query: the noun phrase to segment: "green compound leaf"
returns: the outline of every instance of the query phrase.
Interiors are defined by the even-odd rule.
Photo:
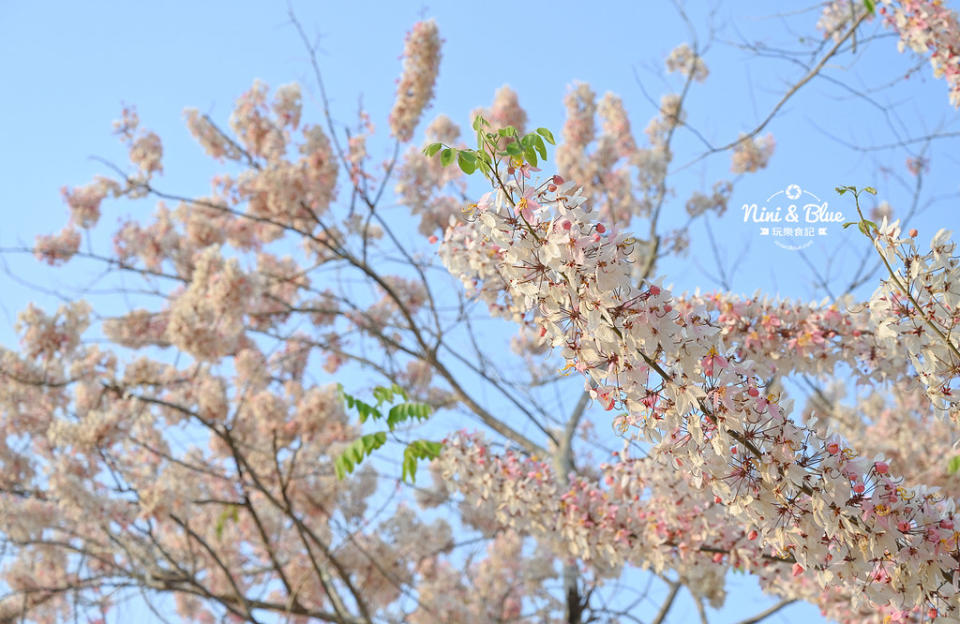
[[[948,474],[952,475],[957,473],[960,469],[960,454],[951,458],[948,463],[947,470]]]

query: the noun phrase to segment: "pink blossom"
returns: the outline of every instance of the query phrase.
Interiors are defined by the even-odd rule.
[[[389,117],[389,124],[393,135],[401,141],[406,141],[410,139],[423,111],[429,104],[433,96],[433,90],[439,68],[441,43],[436,23],[432,20],[416,23],[406,38],[404,53],[403,72],[397,86],[397,96]]]

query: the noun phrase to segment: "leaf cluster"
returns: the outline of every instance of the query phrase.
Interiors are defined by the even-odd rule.
[[[872,239],[874,235],[880,230],[876,223],[864,217],[860,205],[859,200],[861,193],[867,193],[876,196],[878,191],[873,187],[869,186],[859,189],[855,186],[848,186],[839,186],[835,188],[837,193],[842,196],[849,191],[854,195],[856,206],[858,213],[861,218],[860,221],[847,222],[843,224],[843,230],[857,224],[859,230],[866,236]]]
[[[506,161],[513,167],[528,163],[536,168],[539,160],[547,160],[546,144],[555,145],[555,140],[550,130],[540,127],[534,132],[520,136],[518,130],[513,126],[506,126],[495,131],[489,129],[490,123],[478,114],[472,125],[477,137],[477,149],[462,149],[451,147],[439,142],[428,145],[422,152],[428,157],[433,157],[439,153],[441,165],[445,167],[455,162],[465,174],[470,175],[479,170],[490,179],[495,175],[501,162]]]
[[[406,391],[395,384],[388,387],[382,386],[374,387],[372,394],[377,403],[371,404],[345,392],[341,383],[338,387],[338,393],[348,410],[356,411],[360,423],[383,421],[388,429],[364,435],[351,443],[334,461],[334,468],[338,479],[342,480],[375,451],[387,443],[387,432],[393,432],[402,422],[422,422],[428,419],[432,412],[431,405],[410,401]],[[424,440],[415,440],[407,445],[404,451],[402,478],[414,483],[418,459],[430,460],[436,458],[442,449],[441,443]],[[391,405],[385,414],[381,408]]]

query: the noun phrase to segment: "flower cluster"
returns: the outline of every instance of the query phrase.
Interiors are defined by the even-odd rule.
[[[519,105],[518,93],[507,85],[502,85],[495,93],[492,105],[488,108],[478,108],[471,112],[470,118],[472,119],[479,115],[489,122],[491,131],[495,131],[508,126],[513,126],[520,135],[524,134],[527,120],[527,112]]]
[[[715,183],[710,195],[698,192],[694,192],[688,200],[686,206],[687,213],[692,217],[696,217],[710,211],[714,211],[718,216],[722,216],[726,212],[727,206],[732,190],[732,186],[729,182],[723,181]]]
[[[120,188],[114,181],[106,178],[98,177],[93,183],[71,189],[63,188],[62,193],[64,199],[70,208],[72,224],[83,229],[88,229],[96,225],[99,219],[101,202],[110,194],[119,194]]]
[[[543,546],[560,555],[580,559],[605,575],[615,576],[624,564],[671,573],[688,585],[697,597],[719,606],[725,599],[725,573],[735,569],[755,574],[766,591],[785,598],[805,600],[820,607],[825,615],[843,623],[881,622],[894,611],[902,615],[903,610],[851,604],[850,589],[839,583],[822,587],[799,569],[792,555],[764,547],[757,529],[744,525],[729,515],[721,499],[704,497],[700,488],[691,484],[687,471],[665,470],[650,458],[632,457],[627,450],[614,453],[613,462],[602,464],[596,479],[573,476],[570,484],[561,484],[553,468],[545,462],[522,458],[510,451],[498,454],[480,437],[460,433],[449,439],[440,458],[430,467],[437,480],[464,493],[468,500],[477,499],[501,526],[535,536]],[[908,613],[905,621],[920,621]]]
[[[431,20],[416,23],[407,37],[403,57],[403,72],[398,82],[397,95],[389,117],[389,123],[392,134],[402,141],[410,140],[423,111],[429,104],[433,96],[434,86],[439,69],[441,41],[436,23]]]
[[[513,215],[516,190],[508,186],[469,223],[451,229],[444,244],[452,249],[441,255],[450,270],[475,291],[486,292],[480,283],[491,274],[508,296],[489,302],[509,316],[536,324],[572,367],[585,375],[591,395],[609,410],[618,407],[627,411],[616,423],[653,443],[653,456],[691,474],[691,487],[707,489],[723,504],[726,512],[756,530],[760,545],[794,561],[793,574],[808,574],[822,585],[841,582],[850,588],[854,606],[887,604],[901,611],[930,608],[952,614],[959,589],[951,574],[959,559],[953,502],[922,486],[908,487],[882,459],[868,460],[817,423],[799,424],[789,418],[792,401],[766,387],[770,371],[752,360],[735,357],[704,305],[676,306],[672,295],[656,283],[632,284],[630,263],[631,243],[627,236],[608,234],[602,223],[596,222],[570,184],[552,191],[537,189],[538,210],[522,225]],[[492,270],[470,250],[477,247],[491,249]],[[877,583],[877,566],[883,567],[883,582]]]
[[[233,160],[237,160],[242,157],[240,148],[218,129],[205,115],[201,115],[196,108],[185,108],[184,114],[189,132],[204,149],[209,156],[219,159],[226,158]]]
[[[775,141],[773,135],[769,133],[763,137],[755,139],[750,136],[741,135],[740,139],[734,148],[731,165],[731,172],[737,173],[755,172],[766,167],[775,147]]]
[[[637,161],[639,151],[632,135],[630,123],[620,98],[611,93],[605,94],[598,104],[594,93],[587,84],[578,83],[565,98],[567,117],[563,130],[564,142],[557,150],[557,166],[562,176],[586,181],[585,192],[613,223],[628,223],[634,214],[641,213],[643,204],[635,197],[632,177],[631,166],[641,167]],[[595,116],[599,115],[602,133],[597,137]],[[587,151],[591,143],[596,143],[592,152]]]
[[[200,253],[195,262],[189,287],[170,305],[170,315],[167,327],[167,338],[171,343],[201,361],[213,361],[236,352],[244,344],[245,330],[243,322],[244,316],[258,289],[255,278],[241,271],[235,259],[225,260],[221,255],[218,247],[212,246]]]
[[[704,61],[688,44],[684,43],[675,48],[668,56],[665,62],[667,68],[669,72],[677,72],[691,80],[699,82],[704,82],[710,73]]]
[[[81,234],[76,228],[68,225],[57,234],[51,235],[38,235],[34,247],[34,254],[37,258],[53,266],[67,262],[78,252],[81,241]]]
[[[896,31],[900,37],[898,45],[900,52],[908,48],[921,55],[930,54],[930,61],[935,77],[946,79],[949,89],[949,101],[956,107],[960,106],[960,25],[956,13],[939,0],[883,0],[883,5],[878,10],[884,17],[885,23]]]
[[[454,193],[464,191],[465,187],[462,173],[456,167],[443,167],[437,159],[430,159],[424,155],[421,149],[410,148],[404,156],[394,189],[400,200],[414,215],[420,217],[419,232],[425,236],[435,235],[449,225],[451,218],[459,214],[462,202],[448,191],[452,188]],[[461,131],[448,117],[440,115],[426,129],[426,144],[440,142],[450,145],[456,145]]]
[[[822,32],[824,38],[831,38],[835,41],[840,41],[850,27],[861,19],[868,12],[865,4],[861,2],[850,2],[846,0],[831,0],[826,3],[816,24],[816,28]]]
[[[114,122],[115,131],[128,146],[130,160],[139,170],[139,174],[129,182],[134,185],[147,181],[156,173],[162,173],[163,169],[162,164],[163,148],[159,136],[152,132],[139,129],[139,117],[133,107],[124,107],[121,119]]]
[[[875,292],[870,301],[870,310],[877,328],[878,343],[889,348],[900,347],[910,355],[910,361],[932,404],[956,422],[960,422],[960,345],[955,335],[960,324],[960,260],[956,253],[956,244],[950,240],[950,233],[942,228],[931,240],[929,253],[921,254],[918,249],[915,236],[902,237],[898,222],[888,223],[884,219],[874,243],[888,267],[897,267]]]

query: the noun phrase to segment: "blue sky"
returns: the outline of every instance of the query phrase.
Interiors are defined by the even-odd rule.
[[[92,156],[123,162],[124,152],[110,130],[124,103],[136,105],[143,124],[165,139],[164,188],[204,194],[215,168],[190,138],[181,120],[184,106],[193,106],[224,122],[236,97],[258,77],[273,86],[296,80],[305,85],[305,118],[318,119],[321,110],[307,54],[280,2],[31,3],[0,2],[0,78],[8,94],[0,103],[0,190],[4,218],[0,228],[0,247],[29,244],[36,234],[58,231],[67,219],[59,188],[84,183],[104,169]],[[670,3],[607,2],[485,3],[439,2],[432,4],[359,0],[348,2],[294,2],[292,6],[308,33],[319,35],[320,62],[336,119],[351,123],[361,99],[384,139],[405,30],[420,17],[436,17],[446,44],[432,114],[443,112],[466,125],[470,110],[490,103],[495,89],[507,83],[517,90],[533,125],[550,127],[558,135],[563,121],[562,98],[574,80],[588,81],[599,94],[611,90],[623,97],[638,138],[655,109],[645,98],[680,89],[679,79],[662,75],[662,61],[672,48],[692,37]],[[713,221],[722,257],[743,256],[733,273],[733,290],[748,294],[760,289],[780,296],[821,299],[824,293],[811,288],[813,276],[796,252],[780,249],[743,222],[740,204],[758,202],[790,184],[800,184],[845,212],[853,212],[831,190],[839,184],[874,185],[901,215],[913,200],[904,160],[924,145],[865,152],[844,145],[874,146],[956,128],[957,114],[948,104],[945,84],[932,78],[926,64],[904,81],[917,59],[897,53],[893,35],[873,25],[866,30],[879,38],[829,62],[824,78],[816,78],[789,101],[768,129],[778,141],[769,169],[738,179],[728,214]],[[690,17],[702,42],[708,39],[707,22],[718,30],[706,59],[712,74],[689,98],[689,121],[715,144],[726,143],[757,124],[805,69],[770,52],[809,48],[818,14],[809,3],[763,3],[742,1],[718,4],[708,20],[706,3],[691,3]],[[31,298],[53,304],[54,298],[21,285],[25,281],[72,296],[70,288],[89,283],[82,274],[49,271],[27,256],[5,255],[9,274],[0,274],[0,343],[13,345],[12,318]],[[919,204],[927,207],[914,221],[926,241],[938,227],[956,227],[957,160],[954,139],[934,141]],[[665,264],[669,279],[681,289],[716,289],[716,263],[701,225],[695,226],[691,257]],[[669,204],[667,220],[681,224],[685,196],[729,175],[729,154],[717,154],[677,173],[677,195]],[[810,260],[823,269],[830,258],[841,273],[861,240],[836,228],[810,251]],[[689,162],[703,150],[697,137],[682,131],[676,142],[677,164]],[[789,610],[791,621],[808,621],[810,609]],[[110,218],[151,205],[119,206]],[[387,141],[372,146],[386,155]],[[744,47],[763,44],[762,54]]]

